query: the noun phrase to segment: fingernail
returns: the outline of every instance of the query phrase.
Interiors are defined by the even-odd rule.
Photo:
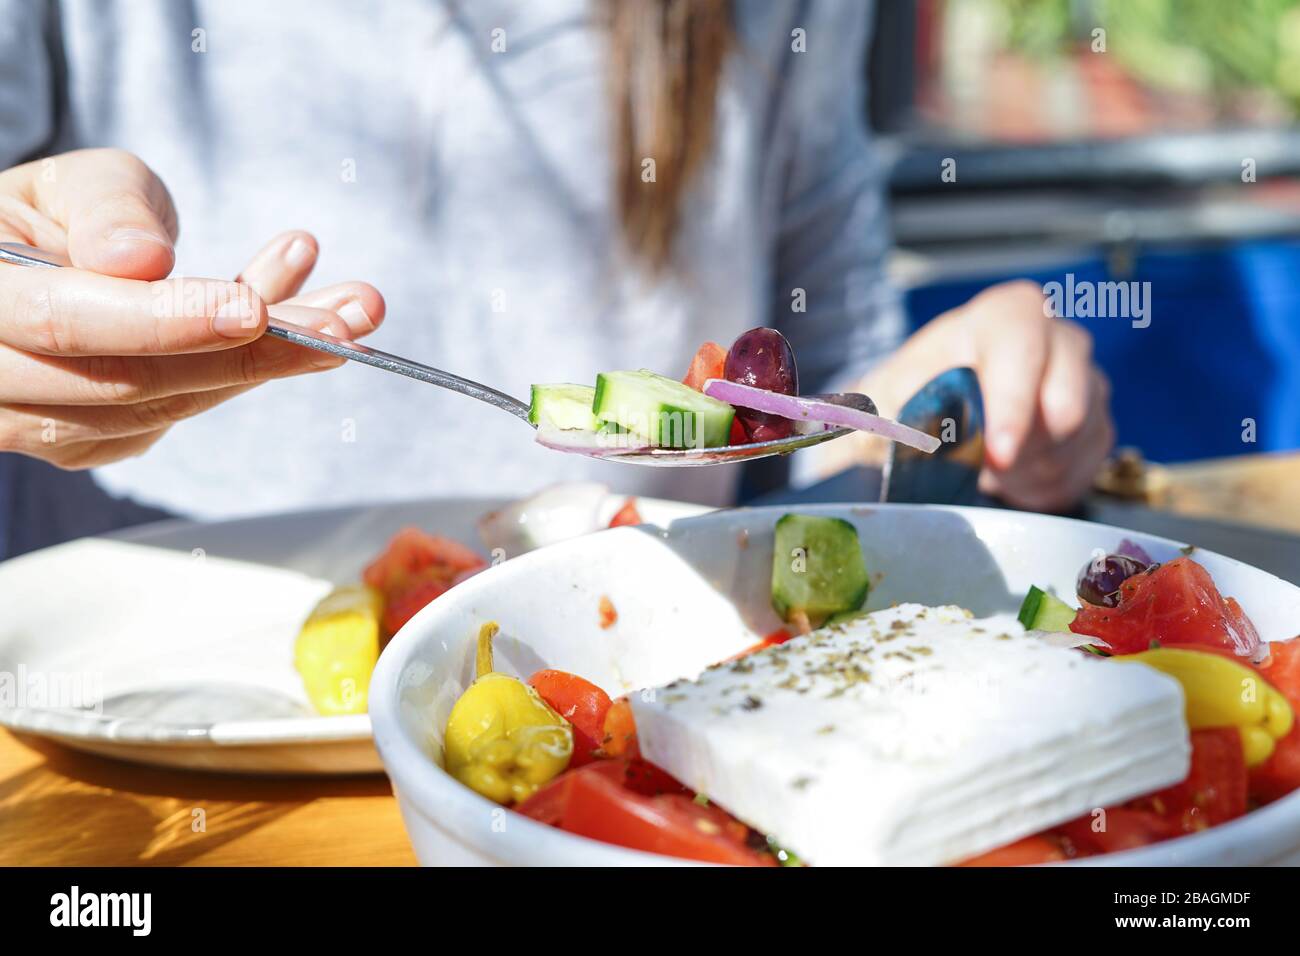
[[[296,237],[291,242],[284,255],[285,260],[290,266],[300,267],[306,264],[311,258],[313,253],[310,245],[303,238]]]
[[[371,331],[375,328],[375,324],[368,315],[358,299],[350,299],[337,309],[337,314],[347,325],[354,334],[362,334]]]
[[[172,244],[168,238],[147,230],[131,227],[123,227],[113,230],[107,237],[108,242],[127,241],[147,241],[171,248]]]
[[[1015,441],[1014,436],[1011,432],[1003,430],[995,432],[989,437],[989,449],[996,461],[1001,464],[1008,464],[1013,457]]]
[[[249,332],[257,327],[258,323],[257,315],[249,301],[244,296],[238,296],[219,307],[212,320],[212,330],[223,337],[242,339],[249,337]]]

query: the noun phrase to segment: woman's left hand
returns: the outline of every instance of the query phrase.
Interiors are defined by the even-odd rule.
[[[1078,324],[1049,316],[1041,288],[1027,279],[990,287],[967,303],[927,323],[863,381],[860,389],[874,399],[883,414],[895,416],[904,402],[932,377],[949,368],[968,366],[976,370],[983,394],[986,429],[986,458],[980,478],[980,489],[1021,508],[1046,511],[1066,510],[1084,496],[1116,439],[1109,407],[1110,383],[1092,361],[1092,337]]]

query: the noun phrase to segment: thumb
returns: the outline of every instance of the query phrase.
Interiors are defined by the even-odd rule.
[[[161,181],[140,159],[124,151],[104,149],[79,151],[60,158],[55,180],[60,193],[57,205],[68,234],[68,254],[74,266],[106,275],[143,280],[165,279],[175,263],[173,243],[177,233],[177,219],[169,193]]]

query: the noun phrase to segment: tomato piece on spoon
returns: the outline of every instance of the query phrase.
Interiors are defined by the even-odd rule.
[[[715,342],[705,342],[697,351],[683,380],[683,384],[701,392],[705,382],[711,378],[722,378],[728,352]]]
[[[702,392],[704,384],[711,379],[719,379],[724,377],[728,351],[715,342],[706,342],[698,350],[683,381],[689,387]],[[738,415],[732,422],[729,438],[729,445],[749,444],[751,440]]]

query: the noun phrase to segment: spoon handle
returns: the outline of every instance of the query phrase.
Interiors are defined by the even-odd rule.
[[[298,345],[405,376],[468,396],[509,412],[527,422],[530,408],[515,398],[483,384],[389,353],[271,318],[268,322],[267,334]],[[0,262],[30,267],[62,267],[68,265],[67,259],[57,254],[16,243],[0,243]]]
[[[357,343],[339,339],[326,333],[314,331],[272,318],[268,322],[267,334],[295,344],[364,364],[463,394],[509,412],[528,422],[529,406],[504,393],[485,385],[436,368]]]

